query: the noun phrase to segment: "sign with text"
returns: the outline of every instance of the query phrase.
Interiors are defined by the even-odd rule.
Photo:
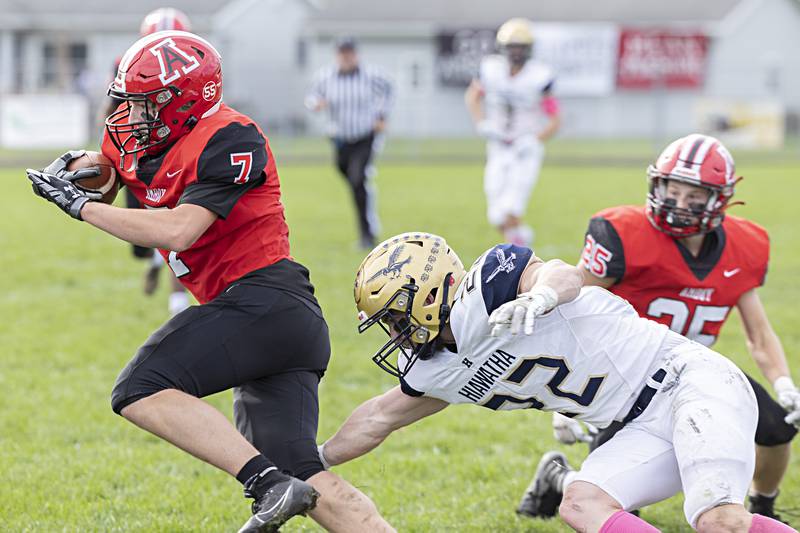
[[[617,66],[617,87],[625,89],[649,89],[658,87],[690,89],[702,87],[705,78],[708,43],[707,35],[697,32],[682,32],[665,29],[623,29],[620,34]]]
[[[580,24],[540,23],[531,27],[534,37],[533,58],[546,64],[554,70],[556,81],[554,88],[557,95],[603,95],[611,93],[614,89],[619,31],[615,26],[608,24]],[[441,85],[453,87],[466,87],[478,73],[481,57],[495,52],[495,31],[483,28],[441,32],[437,37],[437,76]]]

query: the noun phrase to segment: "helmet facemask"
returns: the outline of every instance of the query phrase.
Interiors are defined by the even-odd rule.
[[[395,293],[384,306],[371,316],[367,316],[363,312],[358,315],[362,320],[358,327],[359,333],[363,333],[377,323],[390,338],[375,354],[372,359],[382,369],[395,377],[402,378],[408,373],[417,360],[430,358],[436,350],[440,341],[439,334],[449,321],[450,306],[447,302],[453,279],[452,274],[447,273],[441,288],[443,292],[438,315],[439,323],[437,331],[433,332],[418,321],[412,313],[415,297],[419,297],[419,287],[411,280]],[[431,304],[436,300],[435,294],[431,293],[425,297]],[[397,351],[397,363],[393,363],[390,358]]]
[[[520,43],[510,43],[502,47],[502,52],[511,64],[515,66],[520,67],[528,61],[532,55],[532,45]]]
[[[112,142],[122,155],[154,154],[160,152],[169,139],[171,131],[161,118],[164,109],[169,105],[173,98],[173,88],[164,88],[145,93],[127,93],[116,90],[112,86],[108,91],[108,95],[116,99],[123,100],[125,105],[107,117],[105,125]],[[130,121],[134,104],[138,104],[144,108],[141,119]]]
[[[661,231],[673,237],[680,238],[709,232],[716,228],[722,222],[727,202],[721,201],[721,196],[730,197],[732,191],[725,195],[722,189],[700,184],[695,182],[670,175],[664,175],[652,166],[648,170],[649,191],[647,199],[648,205],[648,217],[653,225]],[[708,191],[708,197],[706,201],[689,204],[688,208],[681,208],[676,205],[676,200],[668,196],[667,191],[670,180],[688,184]]]

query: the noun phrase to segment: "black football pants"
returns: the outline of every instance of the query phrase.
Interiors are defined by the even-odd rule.
[[[373,156],[373,149],[374,133],[367,136],[353,141],[348,141],[340,139],[334,139],[334,144],[336,151],[336,165],[341,174],[347,181],[351,189],[355,206],[357,211],[359,228],[361,239],[367,241],[373,241],[377,232],[371,219],[373,217],[370,194],[368,188],[368,181],[367,171]]]
[[[318,384],[327,366],[330,353],[328,329],[320,309],[311,295],[303,297],[278,288],[255,285],[243,278],[207,304],[190,307],[172,318],[151,336],[119,375],[112,394],[112,408],[118,414],[127,405],[165,389],[176,389],[200,398],[234,387],[234,415],[237,428],[256,448],[279,467],[301,479],[306,479],[323,469],[317,453],[316,438],[318,419]]]

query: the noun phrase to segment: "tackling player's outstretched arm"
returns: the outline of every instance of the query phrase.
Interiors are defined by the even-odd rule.
[[[558,305],[574,300],[578,295],[583,284],[583,278],[579,269],[558,259],[542,262],[539,258],[532,256],[520,278],[517,292],[518,297],[501,305],[490,314],[489,323],[492,327],[491,336],[499,336],[509,332],[513,335],[521,333],[532,335],[535,318],[549,311]]]
[[[578,295],[583,284],[583,276],[577,267],[570,265],[559,259],[555,259],[544,262],[534,256],[527,265],[520,279],[518,294],[533,292],[538,288],[548,287],[554,291],[557,297],[557,305],[574,300]]]
[[[582,261],[578,261],[577,267],[582,272],[583,282],[583,286],[599,286],[607,289],[614,285],[618,280],[612,277],[599,277],[589,272]]]
[[[755,288],[744,293],[736,304],[740,314],[747,339],[747,346],[753,358],[763,374],[773,386],[780,404],[788,413],[786,422],[800,426],[800,392],[792,381],[788,365],[781,342],[771,325]]]
[[[159,248],[179,252],[186,250],[201,236],[216,219],[218,215],[201,206],[190,204],[182,204],[172,209],[156,209],[152,210],[120,208],[96,202],[87,202],[83,207],[80,214],[83,220],[123,240],[141,246]]]
[[[341,464],[361,456],[375,448],[395,430],[408,425],[442,410],[449,404],[439,399],[422,396],[415,397],[405,394],[398,385],[383,394],[368,400],[355,409],[338,431],[320,447],[320,454],[324,464],[329,466]]]

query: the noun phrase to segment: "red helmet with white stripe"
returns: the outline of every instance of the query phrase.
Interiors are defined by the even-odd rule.
[[[143,20],[140,27],[140,35],[145,36],[160,31],[172,30],[191,31],[191,24],[186,14],[179,10],[174,8],[164,7],[166,8],[159,8],[147,14]]]
[[[654,164],[648,167],[649,191],[647,205],[647,216],[654,227],[674,237],[685,237],[711,231],[721,224],[729,201],[734,193],[734,186],[740,178],[736,177],[734,161],[727,149],[716,138],[700,134],[693,134],[674,141],[663,151]],[[674,180],[709,190],[709,196],[705,204],[691,205],[688,209],[677,207],[675,200],[667,197],[666,191],[669,180]]]
[[[197,35],[181,31],[162,31],[143,37],[131,46],[121,60],[116,77],[108,89],[109,96],[124,101],[124,105],[106,119],[106,128],[111,139],[123,157],[130,154],[157,154],[186,134],[203,118],[216,112],[221,104],[222,92],[221,56],[212,45]]]

